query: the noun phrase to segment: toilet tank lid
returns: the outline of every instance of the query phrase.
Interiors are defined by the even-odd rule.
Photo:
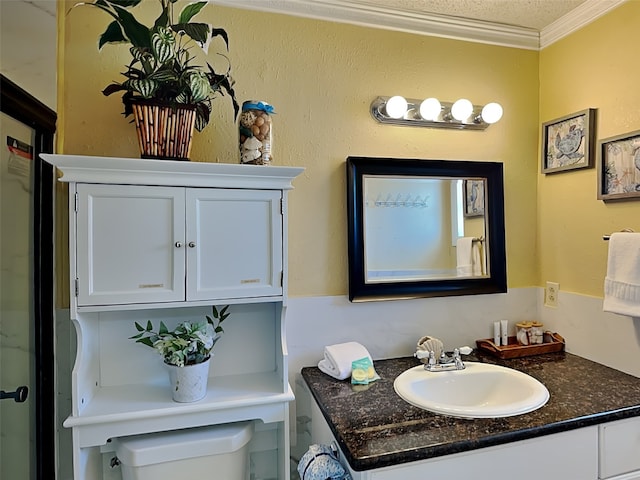
[[[112,440],[119,460],[123,465],[136,467],[210,455],[217,455],[235,452],[243,447],[251,440],[253,433],[253,421],[187,429],[115,438]]]

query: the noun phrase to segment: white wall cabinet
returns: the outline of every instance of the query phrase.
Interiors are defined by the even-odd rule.
[[[246,420],[256,420],[256,432],[250,446],[253,477],[289,479],[289,402],[295,398],[288,383],[287,349],[285,340],[287,249],[287,193],[301,168],[162,161],[43,154],[43,158],[62,172],[61,182],[69,182],[69,247],[71,286],[70,315],[77,333],[77,353],[72,375],[72,413],[63,424],[72,429],[75,480],[116,480],[119,475],[103,465],[111,454],[110,438]],[[202,320],[214,305],[230,305],[231,316],[225,323],[225,334],[215,347],[206,398],[190,404],[175,403],[171,398],[167,373],[158,354],[128,339],[135,333],[134,322],[163,321],[170,328],[183,320]]]
[[[282,235],[281,192],[271,190],[214,189],[124,185],[78,184],[76,188],[77,254],[76,291],[79,306],[231,299],[236,298],[282,296]]]
[[[76,192],[70,191],[70,195],[76,195],[74,206],[77,225],[76,236],[77,243],[76,248],[77,271],[73,273],[78,306],[177,301],[185,300],[185,248],[174,248],[174,242],[180,241],[183,247],[185,231],[185,201],[183,188],[90,184],[76,184]]]

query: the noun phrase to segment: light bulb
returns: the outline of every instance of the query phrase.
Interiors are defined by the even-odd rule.
[[[451,114],[455,119],[459,121],[463,121],[467,119],[471,114],[473,110],[473,105],[469,100],[465,99],[459,99],[452,105],[451,110]]]
[[[500,104],[493,102],[484,106],[481,113],[482,119],[485,123],[492,124],[498,122],[501,118],[503,114],[503,109]]]
[[[387,100],[385,107],[386,114],[390,117],[396,119],[402,118],[405,114],[407,110],[408,106],[408,102],[404,97],[400,96],[393,96]]]
[[[438,99],[434,98],[427,98],[421,103],[419,111],[422,118],[426,120],[436,120],[439,116],[441,112],[442,107]]]

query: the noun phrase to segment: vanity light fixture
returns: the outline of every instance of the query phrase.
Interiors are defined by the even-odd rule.
[[[463,122],[467,120],[471,115],[473,111],[474,106],[468,99],[462,98],[453,103],[450,109],[450,113],[453,119]]]
[[[442,110],[442,106],[439,100],[435,98],[426,98],[420,105],[419,111],[420,115],[423,119],[428,120],[434,121],[438,119],[440,115]]]
[[[374,119],[381,123],[409,126],[418,126],[436,128],[484,130],[490,125],[500,120],[503,114],[503,109],[500,104],[492,102],[483,106],[475,105],[467,99],[462,98],[454,102],[441,102],[435,98],[428,98],[424,100],[412,99],[406,99],[402,96],[382,97],[377,97],[371,104],[370,111]]]
[[[406,113],[408,106],[408,102],[404,97],[400,96],[391,96],[386,102],[384,106],[384,110],[387,116],[394,119],[398,119],[403,118]]]

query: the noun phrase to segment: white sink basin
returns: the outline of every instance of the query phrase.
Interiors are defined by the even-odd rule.
[[[394,389],[399,396],[412,405],[435,413],[457,417],[470,418],[492,418],[513,416],[531,412],[543,406],[549,400],[549,393],[546,387],[536,379],[520,371],[496,365],[472,362],[465,362],[466,368],[462,370],[432,372],[426,371],[422,365],[407,370],[398,376],[394,382]]]

